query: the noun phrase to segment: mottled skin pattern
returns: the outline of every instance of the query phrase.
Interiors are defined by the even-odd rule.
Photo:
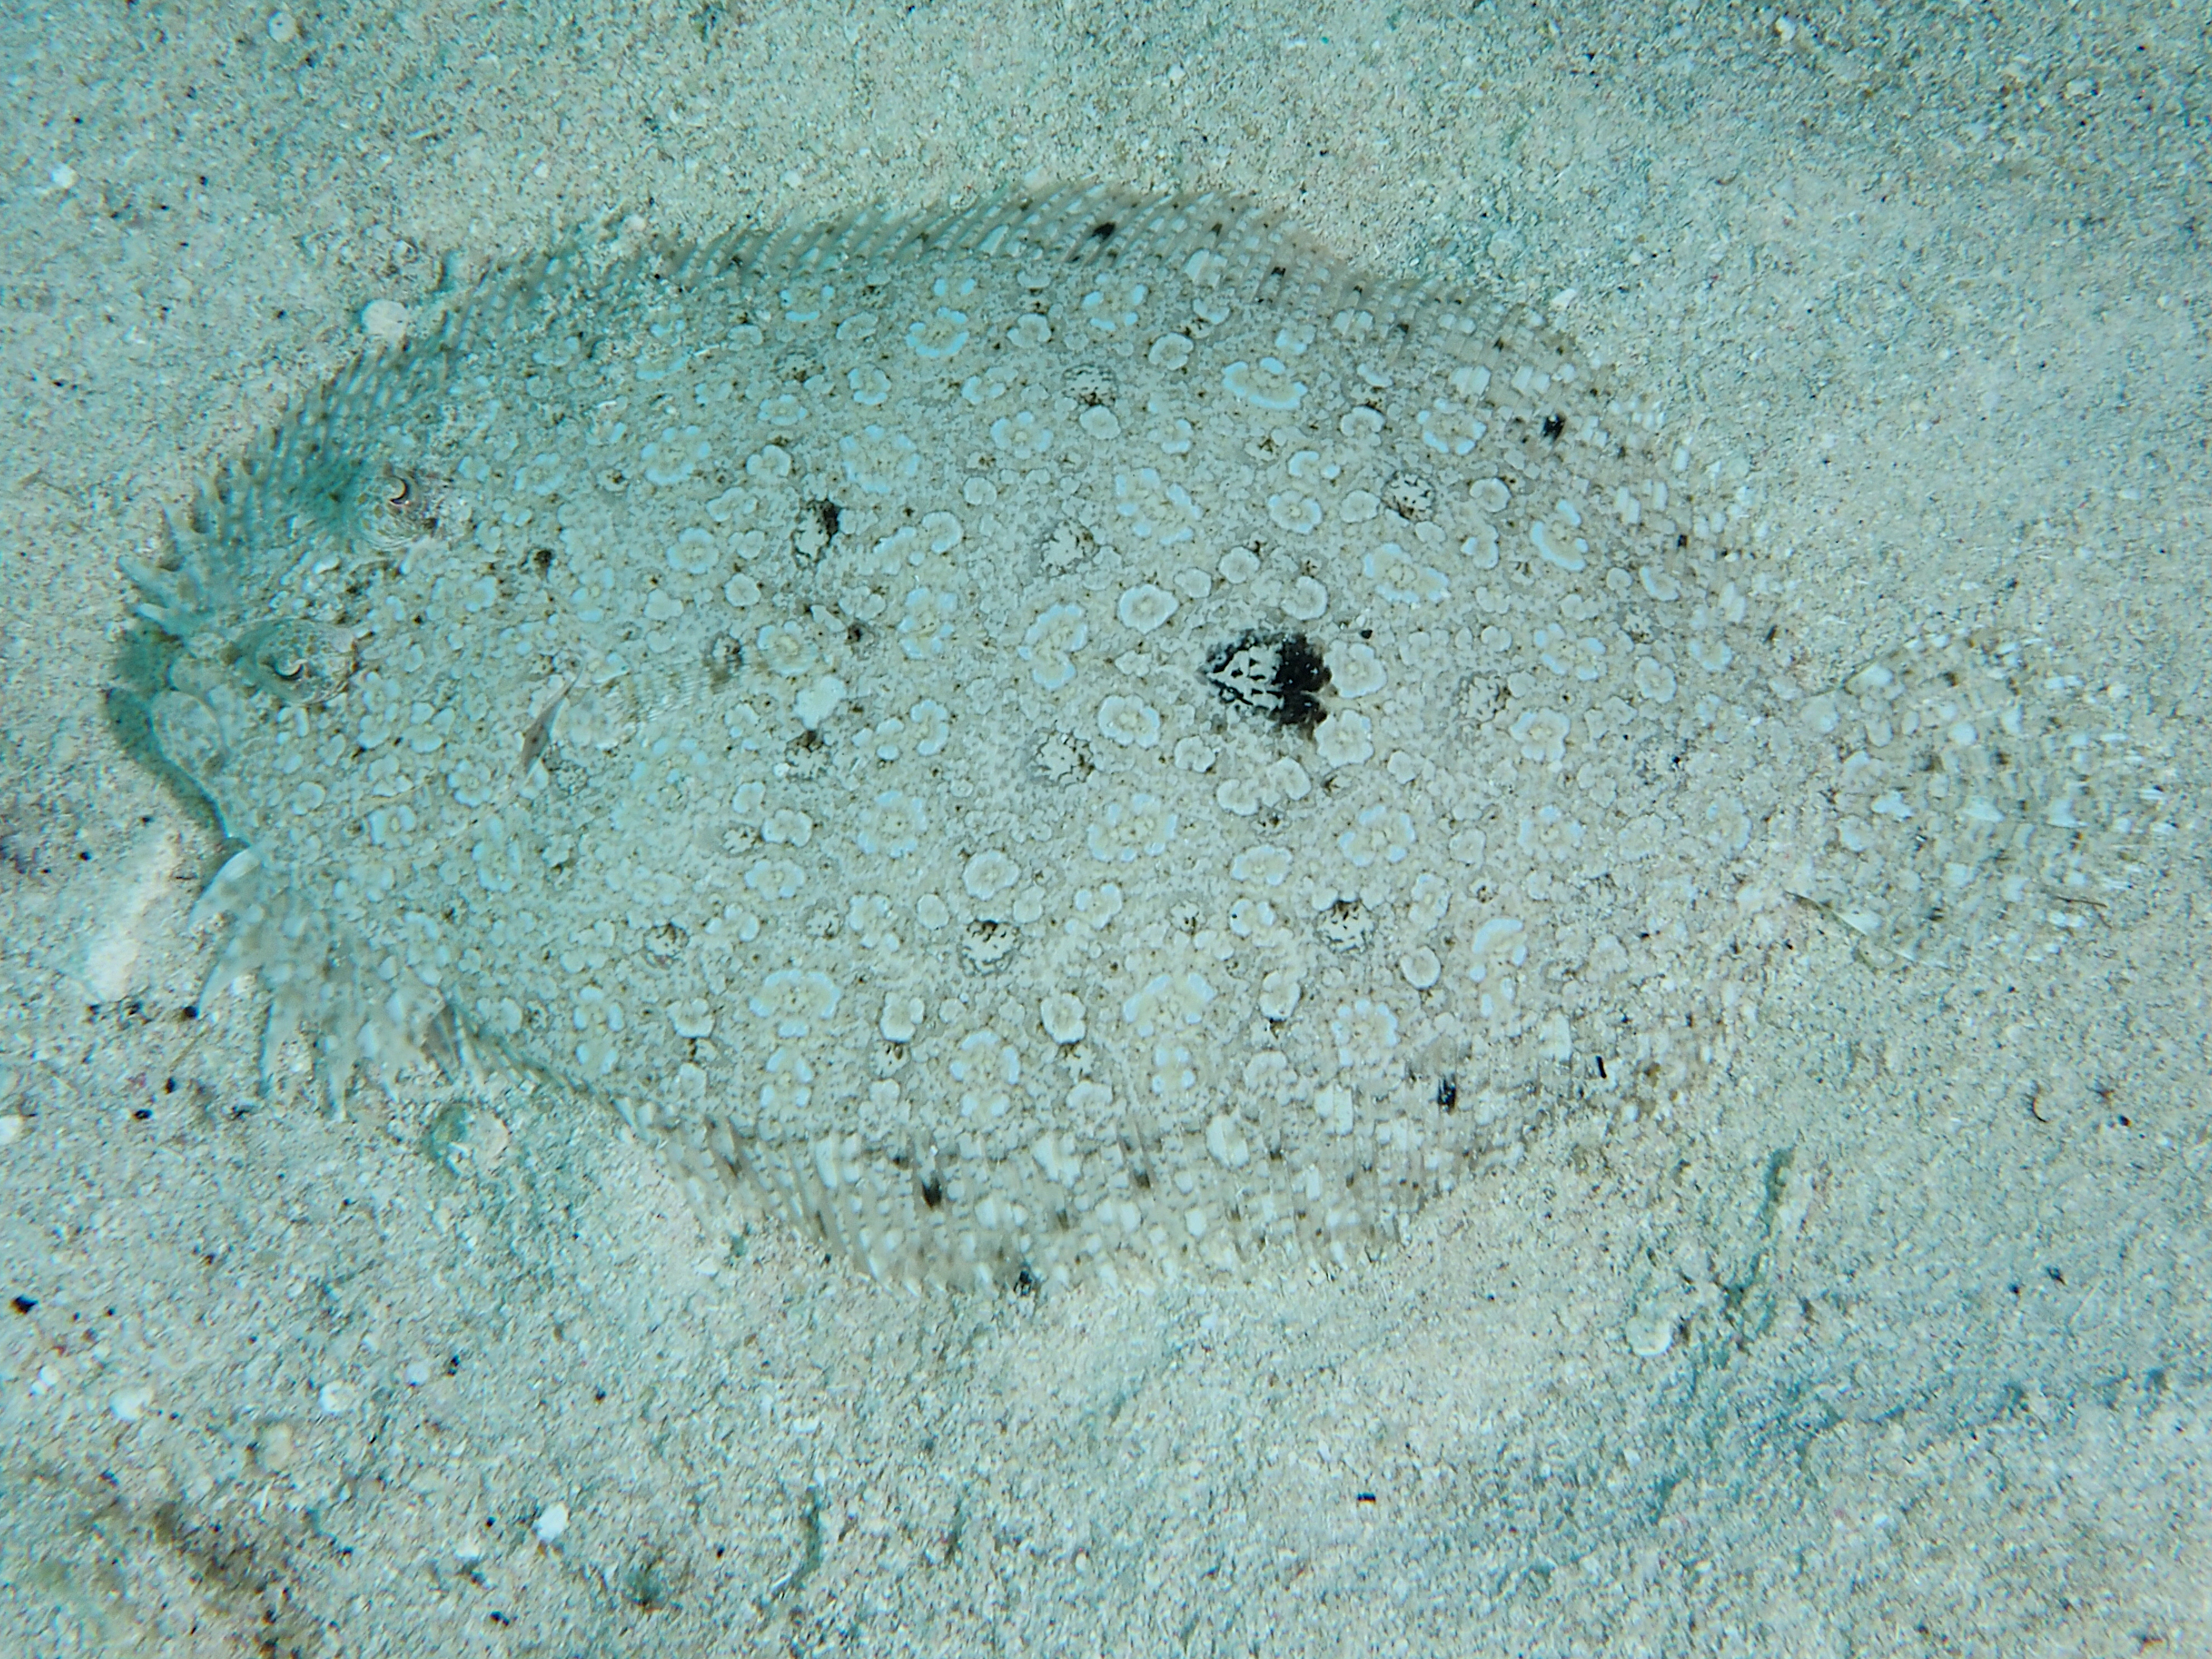
[[[256,973],[272,997],[269,1043],[312,1037],[335,1102],[356,1072],[474,1062],[605,1102],[659,1138],[701,1200],[777,1211],[880,1275],[970,1285],[1330,1264],[1393,1238],[1419,1202],[1516,1150],[1548,1111],[1662,1111],[1749,1025],[1767,951],[1805,927],[1839,927],[1879,958],[1948,948],[2038,951],[2084,921],[2164,823],[2158,754],[2031,642],[1927,635],[1825,690],[1792,679],[1788,565],[1759,548],[1755,501],[1545,324],[1470,297],[1368,283],[1249,206],[1085,189],[915,223],[872,218],[681,250],[576,248],[502,280],[405,347],[351,369],[181,516],[173,565],[131,571],[174,653],[150,713],[156,739],[245,844],[203,904],[230,922],[214,988]]]

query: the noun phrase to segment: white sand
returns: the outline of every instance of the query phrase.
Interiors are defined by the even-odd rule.
[[[1572,1120],[1424,1218],[1412,1247],[1330,1283],[912,1301],[765,1232],[734,1262],[617,1125],[509,1103],[465,1126],[429,1087],[380,1121],[327,1121],[301,1077],[260,1103],[251,1000],[185,1018],[207,958],[183,918],[220,854],[210,824],[130,756],[130,710],[107,702],[125,611],[114,556],[158,543],[161,507],[362,343],[370,303],[419,304],[439,283],[609,208],[685,231],[879,198],[916,207],[1031,173],[1246,191],[1388,272],[1470,271],[1642,368],[1706,454],[1734,459],[1790,574],[1802,647],[1840,669],[1933,619],[2039,633],[2162,709],[2193,794],[2206,775],[2206,361],[2202,19],[2180,9],[1991,21],[1946,10],[1818,24],[1486,6],[1451,22],[1390,7],[1200,12],[706,7],[281,16],[139,3],[7,19],[0,438],[0,1652],[1153,1653],[2184,1653],[2209,1651],[2205,890],[2195,798],[2167,872],[2057,958],[1945,975],[1861,963],[1832,928],[1765,988],[1758,1037],[1690,1109],[1626,1133]]]

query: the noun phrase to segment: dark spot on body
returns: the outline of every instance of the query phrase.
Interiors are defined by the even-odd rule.
[[[1321,698],[1330,687],[1329,673],[1322,653],[1304,635],[1275,635],[1250,632],[1215,653],[1206,662],[1206,678],[1224,701],[1262,713],[1278,725],[1310,735],[1327,713]]]

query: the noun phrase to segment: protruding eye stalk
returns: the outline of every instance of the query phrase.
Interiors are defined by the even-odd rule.
[[[252,682],[288,704],[318,705],[342,693],[354,670],[356,659],[355,635],[347,629],[301,618],[285,618],[265,623],[248,631],[239,641],[238,665]]]

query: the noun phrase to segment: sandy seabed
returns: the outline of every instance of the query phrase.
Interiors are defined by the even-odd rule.
[[[139,2],[9,14],[0,229],[0,1651],[42,1653],[2080,1654],[2212,1651],[2203,826],[2207,681],[2206,33],[2200,9],[1926,9],[1073,7],[198,8]],[[368,322],[611,210],[678,235],[878,201],[918,209],[1029,180],[1091,177],[1254,196],[1376,270],[1475,279],[1632,368],[1747,491],[1807,659],[1840,669],[1920,629],[1983,625],[2045,638],[2148,697],[2176,744],[2181,825],[2163,868],[2061,954],[1936,971],[1864,963],[1830,929],[1769,979],[1731,1068],[1668,1118],[1629,1126],[1560,1117],[1518,1163],[1431,1208],[1401,1250],[1333,1279],[918,1299],[866,1283],[781,1232],[710,1239],[650,1155],[615,1123],[514,1096],[471,1107],[434,1083],[343,1121],[319,1114],[304,1066],[263,1097],[254,998],[194,1008],[210,944],[185,922],[222,849],[208,816],[149,770],[114,667],[128,613],[115,558],[161,546],[162,509],[364,343]]]

